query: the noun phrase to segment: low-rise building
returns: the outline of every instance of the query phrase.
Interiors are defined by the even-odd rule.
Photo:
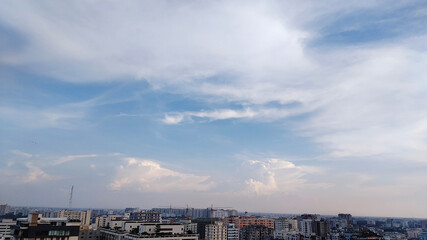
[[[79,220],[82,226],[86,225],[87,226],[91,225],[90,224],[91,216],[91,210],[81,211],[62,210],[59,213],[59,218],[66,218],[69,220]]]
[[[100,231],[99,229],[95,229],[89,228],[86,226],[80,228],[79,236],[79,240],[99,240],[100,238]]]
[[[102,215],[104,216],[99,216],[95,218],[95,224],[94,222],[93,227],[99,228],[102,227],[107,227],[109,223],[111,220],[115,220],[119,218],[122,218],[122,215]]]
[[[0,239],[5,240],[14,238],[13,237],[11,233],[11,227],[16,225],[16,221],[14,221],[11,219],[2,219],[2,220],[0,223]]]
[[[158,233],[154,232],[153,234],[143,233],[145,234],[134,234],[126,233],[123,231],[119,231],[110,229],[100,228],[100,240],[198,240],[199,236],[198,234],[192,234],[166,233],[167,231],[163,231],[163,233]],[[156,229],[156,225],[146,224],[147,225],[151,225],[151,230],[147,229],[148,231],[152,231]],[[174,232],[173,228],[170,232]],[[166,230],[166,225],[164,229]]]
[[[183,224],[184,228],[184,232],[186,233],[193,234],[199,233],[197,231],[197,223],[192,223],[191,220],[181,220],[180,223]]]
[[[164,224],[146,223],[139,226],[139,235],[156,234],[167,235],[184,234],[184,225],[180,224]]]
[[[17,218],[17,225],[12,227],[12,232],[15,240],[31,240],[35,239],[54,240],[60,239],[63,240],[78,240],[79,235],[80,223],[79,221],[68,220],[67,218],[42,218],[42,215],[37,213],[30,213],[27,218]]]

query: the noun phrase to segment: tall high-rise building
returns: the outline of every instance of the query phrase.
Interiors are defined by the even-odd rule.
[[[226,225],[221,222],[218,222],[214,224],[210,224],[206,225],[205,230],[205,240],[227,240],[227,225]]]
[[[330,222],[327,220],[322,219],[322,220],[315,221],[313,225],[313,230],[316,235],[316,236],[326,238],[330,231]]]
[[[348,228],[353,228],[353,219],[351,214],[344,214],[340,213],[339,215],[338,213],[338,218],[345,221],[347,226],[345,227]]]
[[[306,237],[311,237],[311,236],[313,232],[313,220],[311,219],[303,219],[301,222],[301,231],[305,238]]]
[[[290,231],[298,231],[298,220],[295,218],[291,218],[293,219],[288,219],[289,232]]]
[[[238,240],[239,238],[239,231],[238,227],[233,224],[227,224],[227,240]]]
[[[10,212],[11,207],[7,204],[0,204],[0,215],[4,215]]]

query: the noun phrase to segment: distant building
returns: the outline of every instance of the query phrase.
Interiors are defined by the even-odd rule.
[[[237,215],[237,211],[235,210],[216,209],[212,211],[212,217],[214,218],[218,218],[222,219],[226,217],[238,216]]]
[[[37,213],[32,213],[28,215],[28,218],[17,218],[17,225],[13,227],[13,232],[14,240],[32,240],[36,239],[51,240],[55,240],[59,239],[64,240],[78,240],[79,234],[80,222],[71,220],[70,221],[66,218],[42,218],[42,215]]]
[[[189,208],[188,210],[185,208],[154,208],[151,210],[156,211],[157,211],[161,213],[163,217],[187,217],[187,213],[188,213],[188,217],[193,218],[210,218],[211,210],[210,208],[203,209]],[[231,217],[232,216],[237,215],[237,211],[235,210],[228,210]]]
[[[274,230],[271,228],[261,225],[250,225],[241,228],[239,234],[239,239],[242,240],[271,240],[274,238],[273,234]]]
[[[130,213],[130,220],[138,221],[142,222],[153,223],[161,223],[162,217],[160,212],[156,211],[142,211],[140,212],[134,212]]]
[[[0,204],[0,215],[4,215],[10,212],[11,208],[8,204]]]
[[[427,240],[427,232],[422,232],[424,233],[420,233],[419,236],[419,240]]]
[[[351,214],[344,214],[340,213],[339,215],[338,213],[338,218],[342,220],[345,220],[346,225],[345,228],[353,228],[353,219]]]
[[[419,236],[422,232],[422,229],[420,228],[414,228],[410,229],[406,229],[406,235],[408,239],[412,239],[419,238]]]
[[[125,208],[125,213],[129,213],[138,212],[141,210],[138,208]]]
[[[205,230],[205,239],[208,240],[227,240],[227,225],[221,222],[218,222],[214,224],[210,224],[206,225]]]
[[[91,210],[83,211],[77,211],[65,210],[61,210],[59,213],[59,218],[66,218],[69,220],[79,220],[82,226],[87,225],[85,226],[89,226],[91,222],[90,223],[91,217]]]
[[[190,220],[181,220],[180,223],[183,224],[184,228],[184,232],[187,233],[195,234],[198,233],[197,228],[197,223],[192,223],[192,221]]]
[[[274,229],[274,219],[252,216],[243,216],[239,217],[232,217],[224,218],[223,222],[226,224],[231,223],[235,224],[239,229],[240,229],[247,226],[255,225],[264,226],[269,228]]]
[[[39,212],[41,213],[43,217],[48,218],[58,218],[59,216],[59,211],[57,210],[44,210]]]

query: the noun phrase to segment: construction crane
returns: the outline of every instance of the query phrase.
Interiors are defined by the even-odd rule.
[[[75,186],[72,185],[70,193],[69,204],[69,206],[68,207],[70,211],[72,207],[72,203],[73,191],[73,187]]]

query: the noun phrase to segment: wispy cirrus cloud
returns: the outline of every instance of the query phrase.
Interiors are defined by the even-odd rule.
[[[13,150],[11,151],[14,155],[27,158],[31,158],[33,155],[29,153],[24,152],[19,150]]]
[[[0,118],[6,120],[11,123],[19,125],[19,126],[31,129],[44,128],[62,128],[67,129],[71,128],[76,125],[77,120],[83,119],[83,113],[79,111],[73,111],[65,109],[58,109],[52,108],[40,109],[28,107],[10,107],[0,106]]]
[[[256,121],[271,121],[283,119],[303,113],[303,111],[307,111],[309,110],[290,108],[264,108],[261,106],[254,106],[254,108],[249,107],[242,109],[216,109],[208,111],[188,112],[174,113],[170,113],[166,114],[162,120],[163,123],[168,124],[178,124],[184,122],[192,122],[196,120],[196,119],[204,121],[211,121],[233,119],[252,119]]]
[[[79,159],[86,158],[95,158],[99,156],[98,154],[87,154],[85,155],[70,155],[62,157],[61,157],[56,161],[52,164],[57,165],[64,164],[64,163],[72,161]]]

